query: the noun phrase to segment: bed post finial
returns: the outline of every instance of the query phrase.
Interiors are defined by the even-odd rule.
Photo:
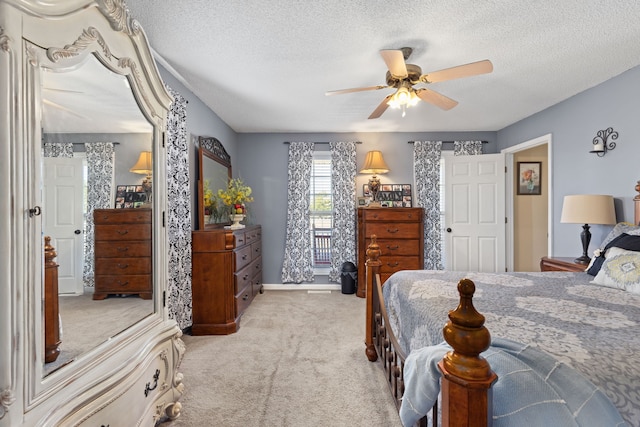
[[[442,403],[443,425],[454,426],[460,425],[477,426],[491,425],[492,409],[490,388],[497,379],[496,375],[491,369],[489,363],[479,354],[490,346],[491,339],[489,331],[484,325],[485,318],[473,306],[472,298],[475,291],[475,285],[470,279],[462,279],[458,284],[458,289],[460,296],[460,302],[457,308],[449,313],[449,320],[443,328],[443,334],[445,339],[453,349],[445,355],[438,365],[443,374],[442,385]],[[449,402],[455,403],[455,407],[451,406]],[[468,420],[468,424],[462,420]]]
[[[377,274],[378,276],[381,263],[379,257],[381,253],[379,245],[377,243],[377,237],[374,233],[371,237],[371,241],[367,249],[366,254],[367,259],[365,263],[365,270],[366,272],[364,296],[366,297],[366,328],[365,343],[366,347],[365,352],[369,361],[376,361],[378,356],[374,344],[374,335],[375,321],[373,313],[374,311],[374,300],[373,300],[375,281],[374,279]]]

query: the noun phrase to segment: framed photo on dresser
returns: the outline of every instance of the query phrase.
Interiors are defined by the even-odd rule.
[[[116,185],[115,209],[134,208],[139,208],[146,202],[147,196],[142,185]]]
[[[382,207],[412,207],[412,193],[411,184],[382,184],[378,193],[377,198]],[[364,197],[371,198],[371,194],[368,187],[368,184],[363,184],[363,193]]]

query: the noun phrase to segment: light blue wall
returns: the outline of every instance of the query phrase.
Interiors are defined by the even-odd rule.
[[[390,173],[380,176],[382,183],[406,183],[413,184],[413,146],[407,141],[422,140],[484,140],[489,142],[484,147],[485,153],[495,153],[497,145],[495,132],[460,132],[456,133],[342,133],[274,134],[239,134],[237,156],[234,164],[235,174],[241,177],[252,187],[256,200],[251,204],[252,220],[263,225],[263,281],[267,284],[281,284],[281,269],[283,260],[287,203],[287,174],[288,146],[283,142],[294,141],[310,141],[317,142],[340,141],[359,141],[363,143],[357,146],[357,164],[360,169],[369,150],[380,149],[390,169]],[[358,175],[356,181],[358,195],[362,196],[362,186],[369,180],[369,175]],[[327,283],[326,277],[317,277],[315,283]]]
[[[634,222],[633,211],[634,184],[640,179],[640,67],[636,67],[612,79],[499,131],[498,136],[498,148],[503,149],[546,134],[552,134],[552,155],[553,223],[552,256],[576,256],[582,251],[579,237],[582,227],[578,224],[560,224],[563,196],[571,194],[608,194],[615,197],[618,221]],[[592,148],[592,141],[598,131],[609,127],[619,132],[617,147],[601,158],[589,153]],[[591,254],[612,227],[593,225],[591,231],[593,235],[589,251]]]
[[[195,210],[197,209],[196,199],[197,193],[197,161],[198,151],[197,146],[193,142],[193,138],[200,136],[205,136],[216,137],[221,141],[232,160],[232,169],[235,174],[235,161],[237,158],[237,134],[209,108],[193,93],[164,68],[158,64],[158,69],[165,84],[182,95],[188,102],[186,109],[186,126],[187,136],[189,143],[189,169],[191,172],[190,181],[192,197],[192,224],[196,224]],[[191,228],[193,229],[197,228],[197,225]]]
[[[237,134],[172,75],[160,67],[160,73],[169,86],[181,93],[189,102],[187,109],[187,134],[217,137],[222,142],[231,156],[234,176],[243,178],[254,190],[255,200],[250,206],[252,221],[263,225],[263,247],[264,283],[271,284],[280,283],[286,221],[287,185],[287,141],[359,141],[357,160],[359,168],[368,150],[381,149],[392,172],[382,176],[382,183],[412,183],[412,146],[406,142],[414,140],[460,140],[479,139],[489,141],[484,147],[486,153],[495,153],[505,148],[551,133],[553,140],[552,162],[553,214],[552,256],[575,256],[580,249],[579,234],[582,227],[572,224],[559,224],[563,197],[568,194],[610,194],[615,197],[618,220],[633,221],[634,184],[640,177],[637,164],[640,154],[640,66],[628,71],[608,81],[497,132],[421,133],[360,133],[266,134]],[[612,126],[620,135],[617,148],[601,158],[587,152],[592,148],[591,142],[597,131]],[[591,230],[593,234],[592,251],[612,227],[594,225]],[[197,148],[191,146],[189,155],[192,174],[192,187],[195,191]],[[358,195],[369,176],[357,176]],[[327,283],[321,279],[315,283]]]

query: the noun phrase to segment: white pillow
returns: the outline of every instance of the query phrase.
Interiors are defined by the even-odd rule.
[[[633,293],[640,294],[640,252],[630,251],[615,247],[612,247],[607,250],[604,262],[600,270],[591,283],[609,287],[621,289]]]

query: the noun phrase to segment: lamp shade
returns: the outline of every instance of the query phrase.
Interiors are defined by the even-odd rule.
[[[140,154],[138,159],[136,163],[130,170],[130,172],[149,176],[152,172],[152,156],[150,151],[142,151]]]
[[[616,218],[613,197],[609,195],[566,195],[564,199],[561,219],[561,223],[590,224],[616,224]]]
[[[381,174],[389,172],[389,169],[383,158],[381,151],[373,150],[375,151],[369,151],[366,156],[365,161],[360,173],[377,174]]]

